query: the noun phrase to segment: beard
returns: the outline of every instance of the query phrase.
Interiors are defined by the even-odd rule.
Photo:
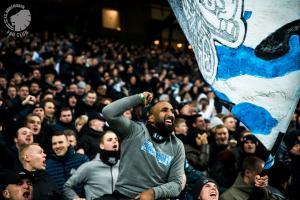
[[[172,116],[172,118],[168,117],[170,118],[166,118],[162,121],[161,119],[161,121],[157,121],[155,124],[155,127],[159,130],[159,134],[163,136],[164,137],[171,135],[171,134],[174,130],[174,123],[171,124],[173,125],[169,125],[165,124],[165,120],[167,119],[171,119],[173,123],[174,119]]]

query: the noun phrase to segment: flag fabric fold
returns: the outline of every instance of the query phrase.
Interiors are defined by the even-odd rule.
[[[300,46],[299,41],[300,19],[299,15],[300,1],[286,0],[267,0],[261,1],[257,0],[249,1],[238,0],[208,1],[178,0],[169,0],[170,5],[188,41],[192,47],[201,73],[206,82],[211,86],[217,96],[224,101],[233,104],[231,112],[257,137],[268,150],[272,149],[279,134],[286,132],[300,97]]]

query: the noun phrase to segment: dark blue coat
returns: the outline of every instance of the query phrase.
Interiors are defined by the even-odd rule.
[[[39,170],[40,171],[31,172],[27,172],[33,175],[33,181],[32,179],[33,185],[33,200],[55,200],[62,199],[63,197],[62,193],[59,192],[57,186],[53,180],[50,176],[46,174],[46,172]]]
[[[46,160],[46,170],[48,174],[52,177],[57,185],[60,192],[64,191],[63,190],[63,186],[65,183],[70,177],[75,170],[82,164],[88,161],[89,160],[87,156],[85,155],[80,154],[76,153],[73,147],[70,147],[65,155],[66,156],[61,156],[59,157],[54,154],[51,155],[49,159]]]

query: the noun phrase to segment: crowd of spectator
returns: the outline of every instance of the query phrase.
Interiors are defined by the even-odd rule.
[[[55,199],[73,196],[85,198],[85,194],[94,194],[96,189],[82,185],[78,182],[80,170],[89,173],[82,166],[96,165],[87,161],[95,159],[99,160],[99,143],[103,142],[103,135],[111,129],[101,114],[103,107],[118,99],[145,91],[153,92],[155,102],[168,100],[175,109],[176,117],[174,134],[184,143],[186,158],[185,170],[187,181],[183,196],[193,198],[192,189],[199,175],[209,177],[217,183],[220,192],[229,197],[229,188],[236,185],[235,181],[244,177],[246,168],[243,164],[246,157],[255,156],[261,162],[266,159],[267,153],[263,145],[230,113],[228,105],[223,104],[214,94],[210,87],[202,80],[192,50],[183,51],[170,48],[146,47],[108,39],[82,37],[71,33],[66,35],[46,32],[42,33],[31,33],[24,38],[1,37],[0,46],[0,133],[1,169],[23,170],[34,174],[33,195],[37,199]],[[277,154],[274,166],[269,175],[269,190],[290,200],[299,199],[300,177],[300,106],[299,103],[286,134]],[[147,107],[138,106],[123,113],[126,118],[147,122]]]

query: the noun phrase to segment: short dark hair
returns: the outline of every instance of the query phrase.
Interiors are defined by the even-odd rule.
[[[260,173],[261,170],[260,166],[265,163],[264,162],[263,160],[255,156],[249,156],[245,158],[242,164],[242,175],[243,177],[246,170],[247,170],[255,172]]]
[[[64,135],[69,136],[75,136],[76,138],[76,134],[75,131],[74,131],[70,129],[67,129],[63,131]]]
[[[153,103],[150,104],[149,115],[152,115],[154,111],[154,107],[155,108],[157,104],[164,102],[166,102],[172,105],[173,106],[169,101],[162,100],[164,101],[159,101],[152,104]]]
[[[64,135],[67,139],[67,137],[64,131],[58,131],[54,132],[51,138],[53,138],[55,136],[59,136]]]
[[[113,133],[119,138],[117,134],[114,132],[110,130],[105,131],[103,134],[102,133],[99,139],[99,144],[104,142],[103,139],[104,141],[104,136],[108,133]]]
[[[27,83],[22,83],[18,88],[19,91],[22,87],[27,87],[29,90],[29,85]]]
[[[60,115],[63,111],[71,111],[72,112],[71,108],[69,107],[62,107],[60,111]]]
[[[48,103],[49,102],[54,104],[54,106],[56,106],[56,102],[54,100],[50,99],[45,99],[47,100],[44,100],[41,104],[44,109],[47,102]],[[43,95],[49,94],[53,94],[51,93],[44,93]]]
[[[96,94],[97,96],[97,92],[94,90],[89,90],[88,92],[87,90],[85,97],[89,94]]]
[[[226,126],[222,124],[220,124],[216,126],[215,129],[216,130],[223,128],[226,128]]]
[[[25,121],[24,126],[26,126],[30,120],[31,117],[37,117],[41,120],[40,116],[36,115],[38,114],[31,113],[27,115]]]
[[[175,125],[176,128],[180,123],[186,123],[186,120],[183,118],[176,118],[175,121],[174,125]]]
[[[205,118],[200,114],[196,114],[192,116],[192,122],[195,123],[198,117],[202,117]]]
[[[229,118],[234,118],[234,119],[236,118],[232,115],[227,115],[223,117],[222,120],[224,122]]]
[[[25,128],[30,129],[28,127],[24,126],[23,126],[19,128],[18,129],[15,133],[15,138],[18,138],[20,129]]]

